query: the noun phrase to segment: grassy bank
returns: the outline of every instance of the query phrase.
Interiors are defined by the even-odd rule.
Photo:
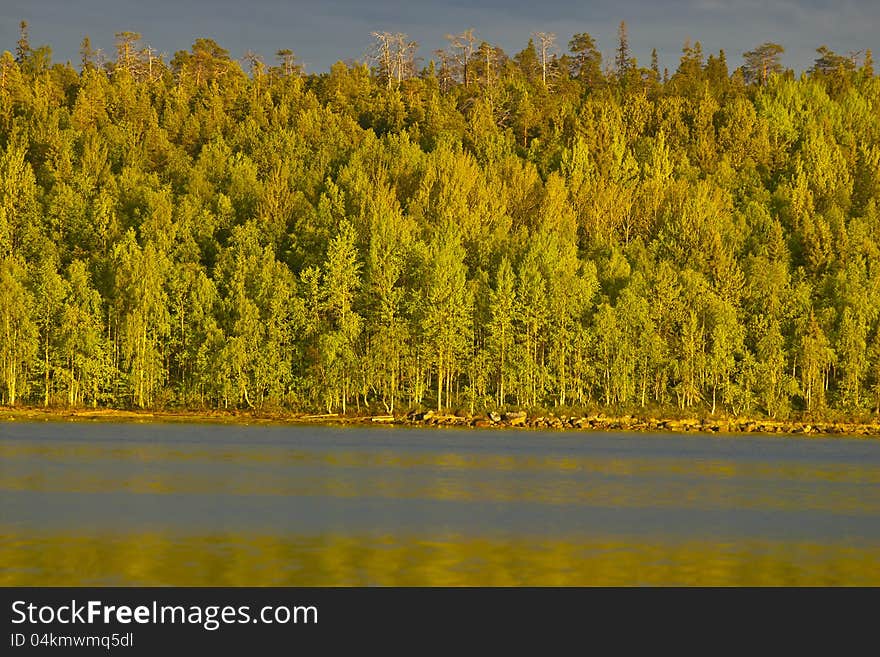
[[[767,434],[790,435],[880,437],[880,421],[816,420],[781,421],[768,419],[744,418],[655,417],[631,415],[609,415],[601,413],[584,415],[540,415],[517,412],[470,415],[464,414],[439,414],[432,411],[415,412],[405,415],[305,414],[285,412],[182,410],[143,411],[106,409],[70,409],[27,407],[0,407],[0,421],[86,421],[184,422],[235,424],[392,425],[426,427],[468,427],[486,429],[502,429],[590,431],[659,432],[681,433],[694,432],[732,434]]]

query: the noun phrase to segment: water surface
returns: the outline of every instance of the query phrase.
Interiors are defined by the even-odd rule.
[[[236,426],[203,424],[0,423],[0,585],[371,585],[778,584],[795,585],[880,584],[880,441],[778,437],[578,433],[296,426]]]

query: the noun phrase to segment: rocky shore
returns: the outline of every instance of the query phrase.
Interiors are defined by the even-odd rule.
[[[404,418],[392,419],[388,416],[374,417],[372,421],[391,422],[399,424],[512,428],[599,431],[735,433],[868,436],[880,436],[880,420],[874,423],[781,421],[746,419],[698,419],[694,418],[672,419],[641,417],[631,415],[611,416],[600,414],[582,416],[530,415],[522,411],[507,413],[491,413],[473,417],[453,415],[442,415],[429,412],[413,413]]]
[[[821,436],[880,436],[880,418],[871,422],[837,421],[779,421],[767,419],[733,418],[657,418],[644,416],[595,414],[585,415],[543,415],[529,414],[524,411],[495,412],[473,415],[464,413],[446,414],[431,411],[414,411],[404,415],[363,415],[264,413],[245,411],[132,411],[108,409],[80,409],[0,408],[0,421],[81,421],[202,422],[256,424],[279,424],[392,425],[426,427],[452,427],[493,429],[650,432],[738,434],[742,433]]]

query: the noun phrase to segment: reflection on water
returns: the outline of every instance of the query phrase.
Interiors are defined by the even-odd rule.
[[[483,537],[374,535],[252,536],[237,534],[196,535],[151,533],[115,535],[56,535],[0,536],[0,585],[43,584],[97,585],[281,585],[304,586],[343,585],[496,585],[832,585],[844,583],[880,584],[878,549],[754,539],[732,542],[689,540],[677,542],[634,541],[630,538],[606,537],[601,539],[528,537],[504,539]]]
[[[607,434],[559,434],[306,427],[241,427],[198,425],[0,423],[0,585],[423,585],[724,584],[779,585],[880,584],[880,443],[875,441]]]

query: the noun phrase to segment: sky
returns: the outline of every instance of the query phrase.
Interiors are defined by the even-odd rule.
[[[144,42],[170,58],[176,50],[188,49],[197,37],[211,37],[238,59],[249,49],[263,56],[267,63],[274,63],[276,50],[290,48],[308,73],[327,71],[335,61],[362,59],[370,48],[372,31],[404,32],[421,44],[419,54],[426,64],[436,49],[446,45],[445,35],[473,28],[481,39],[502,47],[510,56],[525,47],[531,32],[554,32],[562,51],[573,33],[590,32],[609,62],[613,59],[619,21],[627,21],[632,52],[644,66],[650,61],[651,48],[657,48],[661,66],[676,70],[684,41],[701,41],[705,53],[724,49],[732,69],[740,64],[742,53],[765,41],[779,42],[786,48],[783,63],[799,72],[810,67],[820,44],[843,54],[870,48],[880,58],[880,0],[433,0],[163,0],[0,0],[0,50],[14,51],[21,20],[28,20],[31,46],[47,44],[53,48],[53,61],[79,63],[79,46],[85,34],[109,56],[113,53],[114,33],[127,30],[142,33]]]

